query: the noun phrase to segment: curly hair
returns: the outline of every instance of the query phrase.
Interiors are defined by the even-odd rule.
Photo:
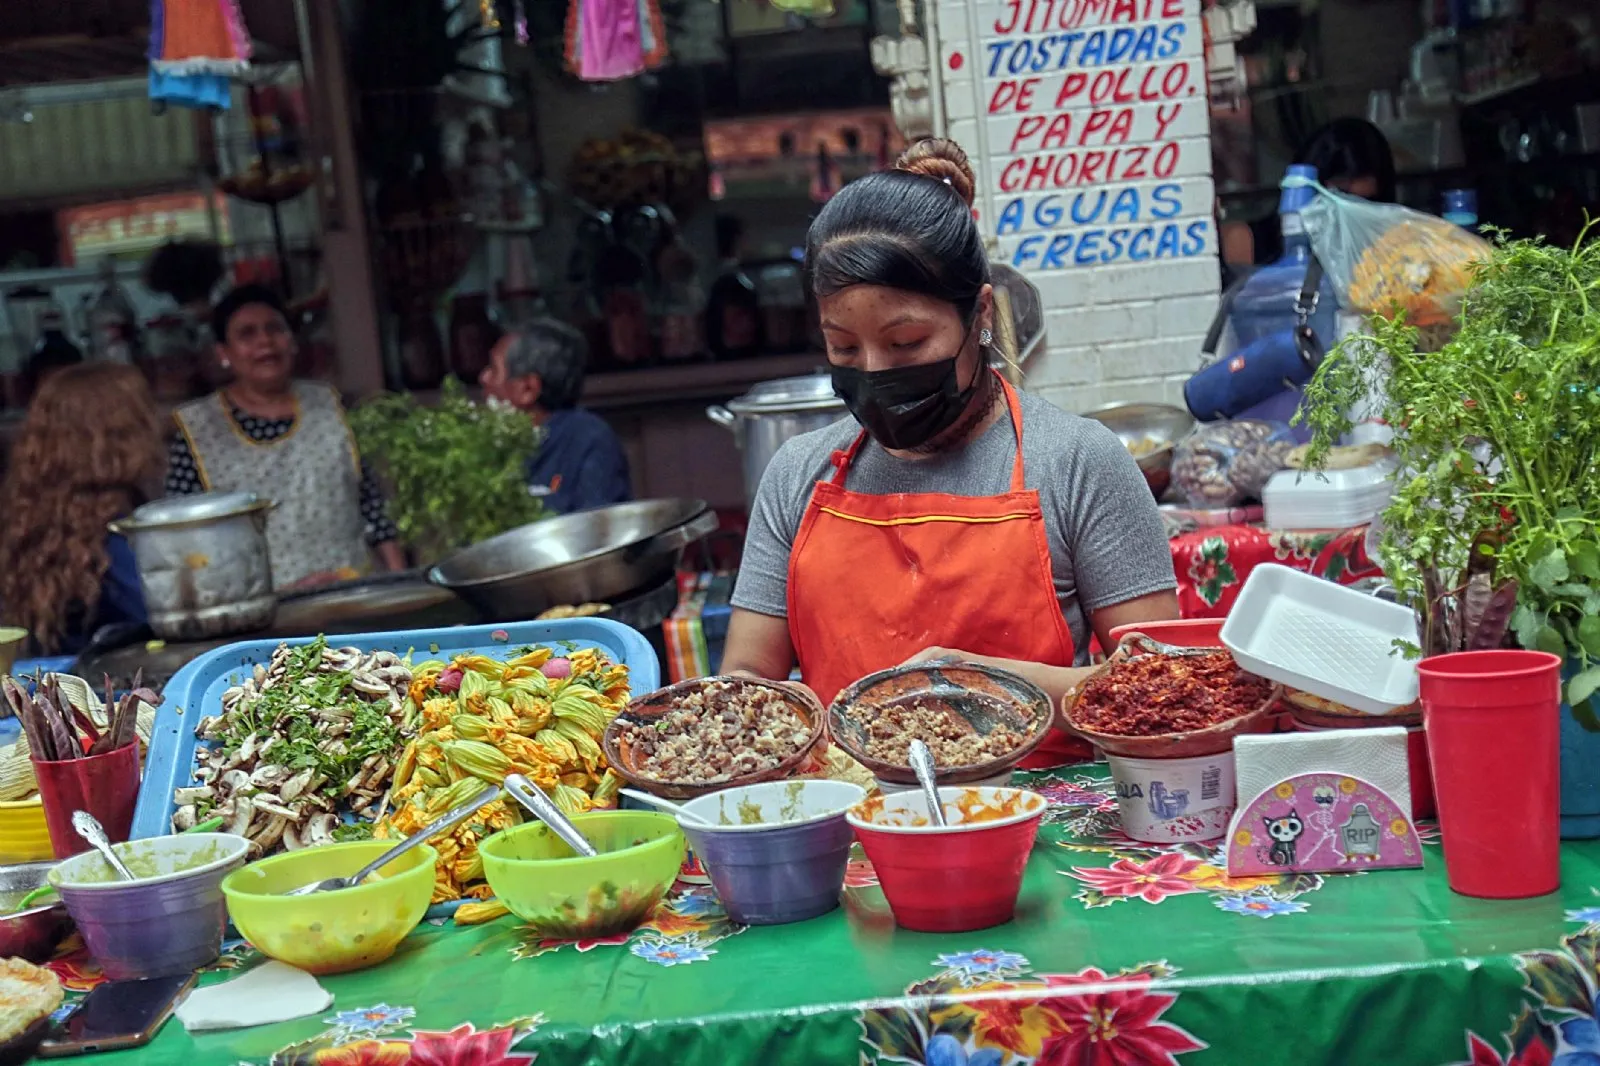
[[[47,379],[29,406],[20,436],[10,455],[2,490],[10,512],[0,528],[0,610],[8,623],[28,628],[36,647],[47,653],[58,649],[75,619],[92,622],[99,604],[102,581],[108,569],[107,522],[124,515],[146,497],[145,487],[157,483],[165,464],[164,423],[142,374],[131,366],[108,364],[87,364],[61,370]]]

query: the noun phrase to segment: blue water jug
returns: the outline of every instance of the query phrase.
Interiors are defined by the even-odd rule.
[[[1308,302],[1304,326],[1298,308],[1312,262],[1311,247],[1299,212],[1315,197],[1316,168],[1297,164],[1288,168],[1280,199],[1280,221],[1285,249],[1279,260],[1254,272],[1232,294],[1224,313],[1233,338],[1232,346],[1185,384],[1185,400],[1192,414],[1202,422],[1241,417],[1288,423],[1301,404],[1302,390],[1335,337],[1337,300],[1331,284],[1325,277],[1311,279],[1316,299]],[[1309,427],[1295,426],[1292,433],[1301,441],[1309,440]]]

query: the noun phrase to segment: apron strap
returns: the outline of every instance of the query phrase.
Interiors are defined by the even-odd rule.
[[[1025,491],[1024,464],[1022,454],[1022,415],[1017,392],[997,369],[990,368],[1002,388],[1013,429],[1016,443],[1016,451],[1010,489],[1013,493]],[[869,437],[863,428],[847,449],[833,452],[831,459],[836,471],[830,480],[835,486],[843,487],[848,470]]]

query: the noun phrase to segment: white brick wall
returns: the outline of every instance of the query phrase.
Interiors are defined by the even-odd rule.
[[[1066,410],[1085,411],[1114,402],[1151,401],[1182,404],[1182,384],[1197,365],[1200,344],[1217,306],[1219,281],[1199,0],[938,0],[931,4],[931,53],[939,64],[945,133],[967,148],[979,177],[978,221],[991,238],[993,259],[1016,266],[1039,287],[1046,309],[1048,347],[1025,369],[1028,386]],[[994,65],[1018,74],[987,75]]]

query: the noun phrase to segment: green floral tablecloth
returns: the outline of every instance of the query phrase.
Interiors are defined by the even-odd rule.
[[[709,888],[680,888],[643,930],[603,942],[553,943],[528,937],[511,918],[478,928],[424,925],[383,967],[323,980],[336,1005],[317,1017],[251,1030],[190,1036],[174,1021],[147,1050],[100,1056],[106,1066],[135,1062],[208,1066],[493,1066],[503,1063],[711,1066],[925,1063],[929,1066],[1041,1066],[1427,1064],[1599,1066],[1600,843],[1564,847],[1562,892],[1537,900],[1493,903],[1450,893],[1435,835],[1425,825],[1426,867],[1420,870],[1229,880],[1213,848],[1136,845],[1121,835],[1104,767],[1061,771],[1033,779],[1052,803],[1026,876],[1015,922],[958,936],[896,930],[866,862],[852,863],[844,908],[823,918],[784,927],[743,929],[727,921]],[[93,974],[69,959],[56,965],[73,986],[92,984]],[[235,946],[219,969],[250,965],[250,949]]]

